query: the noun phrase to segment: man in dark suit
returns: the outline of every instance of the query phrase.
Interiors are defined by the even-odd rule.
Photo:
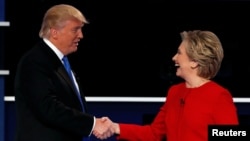
[[[70,69],[68,74],[64,66],[65,65],[62,59],[73,52],[77,51],[78,43],[83,37],[82,28],[84,24],[88,23],[83,14],[79,10],[72,6],[63,4],[52,6],[45,14],[39,34],[41,41],[36,44],[36,45],[21,58],[17,68],[15,79],[15,95],[17,118],[16,141],[81,141],[83,137],[87,137],[93,133],[91,132],[97,132],[106,135],[107,137],[111,135],[111,122],[108,117],[96,118],[86,112],[86,102],[79,84],[79,81]]]

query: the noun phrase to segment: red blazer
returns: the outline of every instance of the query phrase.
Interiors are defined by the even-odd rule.
[[[212,81],[211,81],[198,88],[186,88],[184,83],[182,83],[172,86],[169,90],[165,104],[160,108],[160,110],[152,123],[152,124],[143,126],[123,123],[119,124],[120,126],[120,135],[116,137],[118,140],[139,141],[160,141],[167,137],[167,141],[208,141],[208,125],[213,124],[238,124],[238,120],[237,111],[235,106],[233,102],[233,99],[229,91]]]

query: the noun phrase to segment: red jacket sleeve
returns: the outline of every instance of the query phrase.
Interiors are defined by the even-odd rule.
[[[162,107],[152,123],[153,124],[147,125],[141,125],[129,124],[121,123],[119,124],[120,128],[120,135],[117,136],[117,139],[120,140],[139,141],[137,140],[143,141],[147,141],[151,140],[156,141],[161,141],[166,135],[166,129],[164,120],[165,114],[165,108],[164,108],[166,104]]]

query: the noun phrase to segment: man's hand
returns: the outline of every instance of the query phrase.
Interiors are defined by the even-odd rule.
[[[110,137],[115,133],[115,129],[112,121],[107,117],[103,117],[101,118],[96,118],[96,122],[95,126],[93,130],[93,134],[99,139],[106,139]]]

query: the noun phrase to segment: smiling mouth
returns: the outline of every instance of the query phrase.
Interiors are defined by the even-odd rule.
[[[77,42],[75,42],[74,45],[78,46],[80,44]]]

